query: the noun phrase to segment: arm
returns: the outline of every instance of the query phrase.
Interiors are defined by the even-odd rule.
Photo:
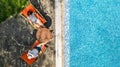
[[[37,46],[41,47],[39,46],[44,45],[53,40],[54,39],[49,39],[51,40],[47,40],[46,42],[41,43],[38,45]]]

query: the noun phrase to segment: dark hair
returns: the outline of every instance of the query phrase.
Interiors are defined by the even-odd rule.
[[[51,33],[55,31],[51,30],[50,30]]]
[[[30,10],[27,12],[27,14],[28,16],[32,14],[34,12]]]

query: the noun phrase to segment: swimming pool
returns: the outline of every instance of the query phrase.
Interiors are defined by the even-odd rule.
[[[70,16],[69,34],[70,32],[69,42],[68,40],[70,47],[70,67],[120,67],[120,0],[70,0],[70,10],[69,12]]]

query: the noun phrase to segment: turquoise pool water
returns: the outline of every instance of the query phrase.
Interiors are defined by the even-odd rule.
[[[70,43],[69,41],[70,49],[70,67],[120,67],[120,0],[70,0],[70,23],[69,27],[70,33]]]

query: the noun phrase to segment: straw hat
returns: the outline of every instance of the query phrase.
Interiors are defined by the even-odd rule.
[[[39,40],[41,42],[45,42],[51,39],[52,38],[52,34],[49,29],[45,28],[41,28],[37,30],[39,31],[36,32],[36,36],[37,40]]]

